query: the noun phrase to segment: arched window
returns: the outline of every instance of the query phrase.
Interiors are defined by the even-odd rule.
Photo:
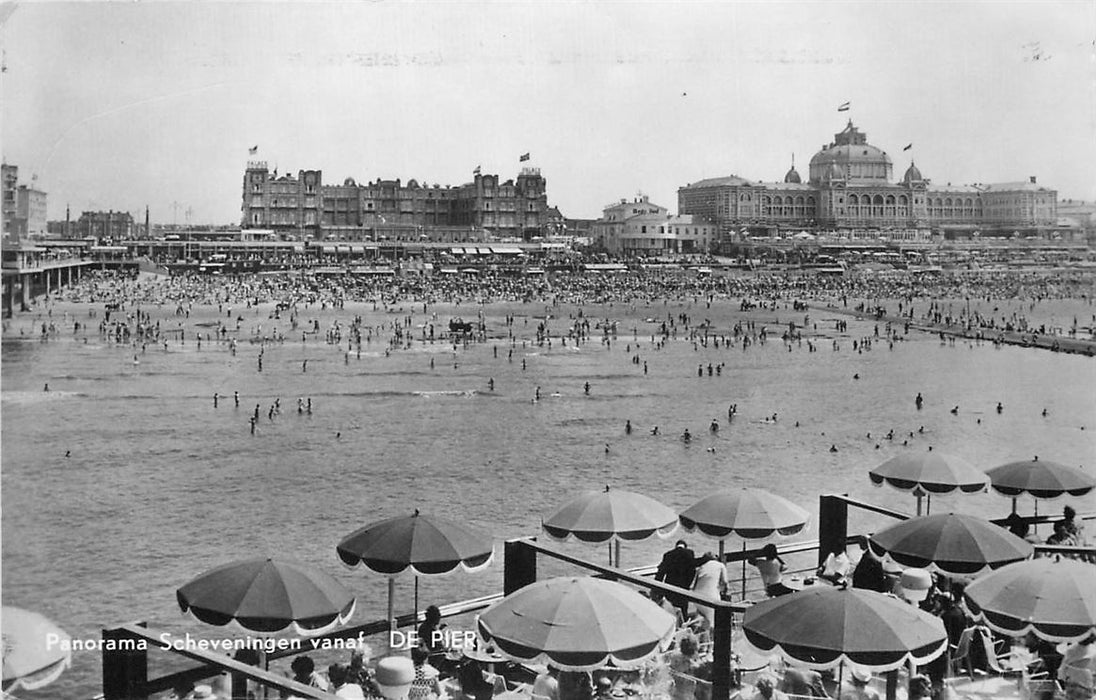
[[[892,206],[895,204],[895,197],[892,195],[888,195],[885,202],[887,205]]]
[[[898,201],[899,205],[903,206],[907,206],[908,204],[908,200],[906,195],[900,195],[898,199]]]
[[[849,194],[849,204],[856,207],[859,203],[858,196],[855,194]]]

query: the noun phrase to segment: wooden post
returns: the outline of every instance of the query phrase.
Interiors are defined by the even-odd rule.
[[[822,567],[828,554],[835,551],[844,551],[847,543],[848,531],[848,504],[840,496],[829,494],[819,496],[819,533],[818,566]]]
[[[504,595],[507,595],[536,581],[537,577],[537,552],[520,539],[515,539],[504,542]]]
[[[893,670],[885,673],[886,683],[885,694],[886,700],[896,700],[898,683],[898,670]]]
[[[727,605],[719,605],[714,608],[714,623],[712,632],[713,646],[712,693],[712,700],[728,700],[730,696],[731,676],[731,645],[733,625],[733,612]]]
[[[103,629],[102,674],[104,700],[144,700],[148,697],[145,689],[148,679],[148,642],[123,629]],[[139,622],[140,627],[148,626],[145,622]]]
[[[249,680],[246,676],[235,672],[230,673],[231,700],[248,700]],[[265,669],[266,666],[263,652],[252,649],[242,648],[236,652],[233,658],[239,662]]]

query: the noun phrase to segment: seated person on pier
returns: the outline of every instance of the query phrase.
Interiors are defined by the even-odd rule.
[[[506,691],[505,680],[500,676],[485,673],[479,662],[472,659],[465,658],[457,668],[457,676],[462,694],[466,700],[489,700],[496,694]]]
[[[415,674],[408,695],[408,700],[437,700],[444,695],[439,682],[440,672],[428,662],[428,654],[426,650],[420,647],[412,647],[411,652],[411,657],[414,667]]]
[[[855,666],[848,670],[847,677],[838,693],[841,698],[849,700],[880,700],[878,693],[869,686],[872,676],[869,670]]]
[[[817,577],[835,584],[840,584],[844,582],[852,570],[852,565],[850,560],[844,549],[841,549],[828,553],[822,565],[817,571]]]
[[[431,605],[426,608],[423,623],[417,628],[418,641],[428,654],[430,664],[440,672],[444,677],[448,677],[454,669],[452,662],[446,657],[447,650],[442,632],[448,627],[442,621],[440,610],[436,605]]]
[[[770,597],[775,597],[794,592],[793,589],[789,588],[782,583],[782,574],[788,567],[779,555],[775,544],[769,543],[762,550],[761,557],[747,559],[748,563],[758,568],[760,574],[765,587],[766,594]]]
[[[882,563],[870,550],[866,537],[862,537],[858,545],[863,551],[860,559],[852,574],[852,587],[883,592],[888,592],[888,581]]]
[[[535,679],[532,688],[531,693],[533,700],[560,700],[559,682],[558,680],[559,670],[549,665],[544,672],[539,674]]]
[[[750,700],[788,700],[788,696],[784,692],[777,689],[777,683],[773,676],[766,674],[758,678],[755,684],[755,693],[751,696]]]
[[[816,698],[828,698],[829,696],[825,688],[821,674],[817,671],[803,667],[789,666],[786,670],[779,686],[779,690],[792,695]]]
[[[359,685],[350,681],[349,676],[348,668],[340,664],[336,663],[330,665],[328,669],[328,676],[331,686],[331,691],[337,696],[341,698],[348,698],[354,700],[365,700],[365,695],[362,687]]]

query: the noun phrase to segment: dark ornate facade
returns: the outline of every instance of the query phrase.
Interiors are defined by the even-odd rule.
[[[388,237],[452,240],[456,229],[484,231],[497,236],[515,236],[525,238],[548,233],[552,216],[547,202],[546,181],[537,168],[523,168],[516,179],[502,181],[498,175],[475,173],[473,181],[456,187],[424,184],[414,180],[379,180],[360,185],[349,177],[340,185],[324,185],[320,170],[301,170],[296,176],[271,174],[265,162],[250,162],[244,176],[242,211],[242,223],[245,228],[267,228],[305,238],[355,240]]]

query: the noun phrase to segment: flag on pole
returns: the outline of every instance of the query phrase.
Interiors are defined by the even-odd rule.
[[[249,154],[253,155],[257,153],[258,147],[257,145],[254,146],[249,148]]]
[[[520,162],[528,161],[530,158],[530,153],[526,152],[526,153],[520,156],[519,161]]]
[[[849,111],[851,103],[849,102],[845,102],[838,107],[837,111],[840,112]]]
[[[912,143],[909,144],[903,148],[903,151],[907,151],[911,149],[912,147]]]
[[[478,165],[474,168],[473,173],[475,175],[480,175],[481,173],[481,167]]]

